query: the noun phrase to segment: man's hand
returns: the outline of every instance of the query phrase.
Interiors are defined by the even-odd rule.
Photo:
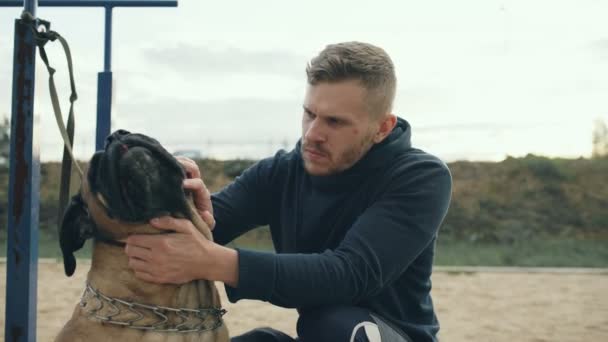
[[[192,192],[195,205],[199,214],[212,231],[215,226],[215,220],[213,216],[213,210],[210,193],[202,179],[200,170],[197,164],[192,160],[182,156],[175,157],[182,165],[186,171],[187,177],[183,183],[183,188]]]
[[[149,221],[152,226],[161,229],[174,231],[176,233],[157,235],[131,235],[126,242],[125,251],[129,258],[129,265],[135,273],[136,277],[149,282],[160,283],[182,284],[197,279],[203,279],[223,282],[235,288],[238,282],[238,255],[236,251],[214,243],[206,239],[194,226],[189,220],[166,216]]]

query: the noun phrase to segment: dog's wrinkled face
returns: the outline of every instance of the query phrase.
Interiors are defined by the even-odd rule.
[[[167,215],[190,218],[190,209],[182,185],[185,175],[183,168],[175,158],[163,148],[159,142],[142,134],[133,134],[124,130],[118,130],[107,138],[104,150],[96,152],[90,162],[87,175],[88,192],[102,204],[106,216],[117,222],[128,223],[146,223],[152,218]],[[80,193],[73,197],[64,214],[60,230],[60,244],[64,259],[65,272],[69,276],[75,271],[76,262],[73,253],[82,247],[86,239],[96,236],[99,228],[90,215],[86,202]],[[129,225],[124,225],[127,230]]]
[[[92,193],[96,195],[104,204],[110,217],[127,222],[146,222],[152,218],[164,215],[182,216],[188,212],[186,200],[182,188],[182,183],[185,176],[183,169],[176,159],[163,148],[158,141],[141,134],[132,134],[124,130],[118,130],[107,138],[105,149],[95,153],[89,165],[88,182]]]

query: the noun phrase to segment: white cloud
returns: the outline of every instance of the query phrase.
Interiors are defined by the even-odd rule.
[[[113,68],[116,82],[115,121],[121,126],[135,126],[163,138],[180,137],[194,144],[200,142],[194,132],[203,131],[205,136],[232,135],[254,139],[249,133],[256,130],[269,139],[295,141],[299,135],[299,106],[305,85],[303,70],[307,61],[327,44],[345,40],[369,41],[383,47],[391,54],[397,69],[399,83],[396,112],[411,121],[414,127],[414,141],[430,151],[449,159],[496,159],[508,154],[589,155],[591,124],[596,117],[608,118],[608,29],[605,18],[608,2],[589,0],[567,2],[514,0],[416,1],[386,0],[373,2],[321,1],[210,2],[181,0],[178,8],[134,9],[114,9]],[[51,20],[54,28],[67,38],[73,49],[79,93],[77,132],[84,146],[93,140],[96,106],[96,78],[103,65],[103,9],[39,8],[39,16]],[[0,90],[0,113],[10,113],[13,20],[21,10],[0,7]],[[36,111],[41,117],[42,159],[59,156],[60,145],[45,87],[47,72],[39,64]],[[58,70],[58,81],[64,105],[68,96],[67,80],[59,47],[48,48]],[[193,124],[181,127],[166,122],[159,114],[168,113]],[[266,125],[256,125],[256,117],[262,117]],[[85,155],[93,147],[80,147]]]

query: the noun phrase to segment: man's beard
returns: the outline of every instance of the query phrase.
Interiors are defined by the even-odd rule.
[[[325,176],[339,173],[348,169],[358,162],[371,148],[374,144],[371,138],[374,133],[370,131],[362,140],[358,142],[356,146],[343,152],[335,162],[336,163],[331,163],[333,160],[332,155],[322,144],[316,143],[307,143],[302,138],[302,144],[300,148],[300,152],[303,160],[306,171],[310,173],[307,163],[304,157],[305,151],[307,149],[324,155],[329,161],[327,170],[323,174],[319,174]]]

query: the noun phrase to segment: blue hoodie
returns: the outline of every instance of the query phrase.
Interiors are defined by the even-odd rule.
[[[405,333],[415,341],[435,341],[439,327],[430,294],[432,265],[438,229],[447,212],[451,195],[451,176],[446,165],[437,158],[411,146],[411,129],[407,121],[399,118],[396,127],[384,141],[372,147],[368,153],[352,167],[338,174],[327,176],[311,176],[304,169],[300,151],[300,141],[291,152],[279,151],[275,156],[256,163],[220,192],[212,195],[216,225],[214,236],[217,243],[224,244],[254,227],[268,224],[276,253],[251,251],[237,248],[239,259],[239,288],[226,287],[229,300],[252,299],[262,300],[284,307],[301,309],[334,305],[353,305],[368,309]]]

